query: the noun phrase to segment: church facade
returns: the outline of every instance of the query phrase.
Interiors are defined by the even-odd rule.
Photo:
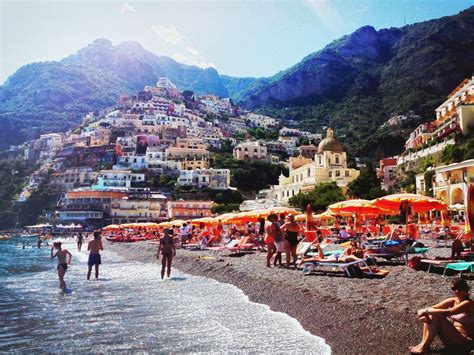
[[[316,153],[312,158],[300,154],[298,157],[290,158],[289,165],[289,177],[282,175],[279,178],[279,184],[274,186],[269,192],[271,198],[275,199],[282,205],[286,205],[289,199],[300,192],[310,192],[314,187],[323,182],[335,182],[342,189],[344,193],[347,191],[347,184],[359,176],[360,172],[347,166],[347,156],[340,142],[334,136],[334,131],[330,127],[327,131],[327,136],[319,143]]]

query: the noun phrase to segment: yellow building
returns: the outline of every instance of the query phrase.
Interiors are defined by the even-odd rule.
[[[306,158],[301,155],[295,158],[290,158],[289,177],[281,175],[279,179],[279,185],[275,185],[273,189],[274,193],[273,196],[281,204],[287,204],[289,198],[301,192],[307,192],[312,190],[317,185],[323,182],[335,182],[345,193],[348,183],[359,177],[360,171],[347,167],[347,156],[338,140],[334,136],[333,130],[330,127],[327,131],[327,137],[322,140],[318,146],[314,159]]]
[[[461,205],[466,206],[467,190],[469,184],[474,184],[474,159],[470,159],[462,162],[438,167],[435,168],[435,174],[433,180],[433,190],[435,197],[442,200],[450,205]]]

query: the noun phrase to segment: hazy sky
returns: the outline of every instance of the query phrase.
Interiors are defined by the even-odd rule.
[[[269,76],[294,64],[310,53],[320,49],[333,40],[351,32],[367,23],[377,29],[404,25],[453,14],[474,5],[474,0],[322,0],[266,1],[262,0],[242,1],[211,0],[129,1],[10,1],[0,0],[0,31],[1,39],[0,84],[22,65],[36,61],[57,60],[75,52],[99,37],[108,38],[115,44],[128,40],[138,41],[147,49],[157,54],[170,56],[181,62],[201,66],[214,66],[220,73],[238,76]]]

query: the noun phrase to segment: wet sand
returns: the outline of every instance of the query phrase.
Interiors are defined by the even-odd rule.
[[[242,290],[251,301],[268,305],[272,310],[286,313],[300,322],[304,328],[313,334],[324,338],[331,347],[334,354],[397,354],[408,353],[408,346],[417,344],[421,339],[421,327],[416,318],[416,310],[438,302],[451,295],[450,284],[452,277],[443,277],[439,274],[413,270],[404,265],[382,266],[390,271],[389,275],[382,279],[353,279],[338,275],[312,275],[304,276],[301,270],[297,270],[265,267],[265,253],[257,252],[237,257],[220,254],[216,256],[209,252],[193,251],[178,249],[173,265],[180,270],[193,275],[209,277],[221,282],[233,284]],[[146,242],[129,244],[109,243],[109,247],[133,260],[144,262],[156,262],[156,253],[157,247]],[[449,250],[444,248],[430,249],[428,256],[448,256]]]

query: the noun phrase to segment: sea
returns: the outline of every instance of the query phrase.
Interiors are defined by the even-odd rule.
[[[324,340],[305,331],[297,321],[285,314],[272,311],[265,305],[250,302],[240,289],[208,278],[189,275],[173,269],[170,279],[160,280],[160,265],[128,261],[124,256],[108,250],[103,251],[99,280],[86,281],[87,255],[86,248],[79,252],[73,239],[63,240],[63,247],[71,251],[73,258],[65,277],[68,292],[60,292],[55,260],[50,260],[50,247],[44,245],[38,250],[35,238],[16,238],[0,241],[0,352],[33,353],[61,353],[65,352],[84,353],[120,352],[125,353],[257,353],[330,354],[331,350]]]

